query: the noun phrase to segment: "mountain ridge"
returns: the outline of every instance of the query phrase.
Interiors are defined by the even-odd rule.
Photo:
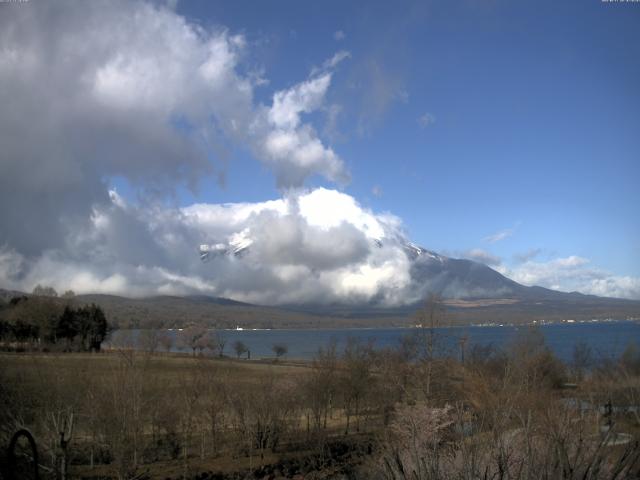
[[[408,243],[405,250],[412,263],[411,275],[414,282],[425,287],[426,291],[441,295],[451,324],[508,323],[527,323],[533,321],[560,321],[564,319],[640,318],[640,301],[596,296],[574,292],[562,292],[538,286],[521,285],[484,264],[471,260],[450,258]],[[163,295],[135,298],[105,294],[79,294],[73,301],[100,304],[113,322],[122,327],[158,327],[177,328],[193,323],[203,323],[218,328],[292,328],[409,326],[415,323],[415,314],[422,306],[423,301],[396,306],[387,306],[374,302],[318,304],[293,304],[273,306],[256,305],[231,299],[199,294],[181,296]],[[0,298],[7,299],[25,293],[0,289]]]

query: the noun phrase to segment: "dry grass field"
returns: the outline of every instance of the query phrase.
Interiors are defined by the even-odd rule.
[[[429,336],[418,336],[394,350],[375,351],[363,343],[351,343],[340,356],[331,347],[319,353],[312,362],[256,361],[178,354],[154,354],[125,350],[96,353],[0,353],[0,460],[6,461],[5,449],[13,432],[26,427],[37,440],[42,478],[132,479],[335,478],[361,478],[384,479],[507,478],[620,479],[640,475],[640,351],[630,347],[620,359],[604,365],[561,364],[545,346],[539,333],[532,329],[506,351],[470,350],[466,362],[433,358]]]
[[[251,471],[263,465],[278,464],[285,460],[303,464],[309,456],[316,453],[316,437],[312,439],[308,416],[300,404],[304,395],[303,389],[312,367],[310,363],[278,361],[252,361],[177,354],[146,354],[130,351],[113,351],[106,353],[0,353],[0,370],[3,386],[3,401],[10,405],[11,417],[3,426],[4,434],[10,434],[12,423],[30,425],[42,457],[54,465],[61,452],[58,446],[58,430],[73,427],[68,448],[67,471],[71,478],[126,478],[134,471],[149,478],[179,478],[199,472],[215,472],[232,475],[236,472]],[[337,406],[327,419],[323,439],[342,436],[346,423],[344,412]],[[114,450],[113,445],[122,442],[127,446],[117,459],[112,451],[105,456],[105,449]],[[118,423],[116,430],[108,428]]]

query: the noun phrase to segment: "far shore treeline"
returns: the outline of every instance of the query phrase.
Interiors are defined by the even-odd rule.
[[[60,297],[53,288],[38,285],[30,296],[24,295],[11,298],[6,305],[0,305],[0,345],[11,350],[37,349],[41,350],[74,351],[98,351],[110,330],[106,317],[101,307],[94,304],[75,304],[73,291],[67,291]]]

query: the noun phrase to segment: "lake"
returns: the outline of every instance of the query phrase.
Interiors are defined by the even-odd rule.
[[[361,329],[317,329],[309,330],[293,329],[271,330],[216,330],[217,334],[224,336],[226,340],[225,355],[234,356],[232,344],[239,339],[250,349],[252,359],[271,358],[275,356],[272,350],[273,344],[285,344],[288,349],[287,358],[308,360],[312,359],[320,347],[326,347],[331,341],[335,341],[340,352],[349,337],[365,342],[373,341],[376,348],[397,347],[402,337],[417,330],[410,328],[381,328]],[[596,358],[614,358],[619,356],[630,342],[635,342],[640,348],[640,321],[605,321],[595,322],[552,324],[538,326],[545,338],[546,343],[559,358],[565,361],[571,361],[574,346],[581,341],[590,346]],[[493,345],[497,347],[506,347],[520,333],[527,330],[529,326],[470,326],[437,328],[436,333],[442,344],[449,353],[458,355],[459,349],[458,345],[461,338],[467,337],[466,351],[473,345]],[[123,336],[130,335],[134,340],[140,331],[115,331],[111,343],[116,345],[122,342]],[[169,330],[170,334],[177,338],[179,331]],[[173,351],[186,351],[174,346]]]

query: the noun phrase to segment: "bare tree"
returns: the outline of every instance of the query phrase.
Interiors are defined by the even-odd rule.
[[[508,351],[511,371],[518,372],[511,381],[519,383],[526,392],[542,387],[560,387],[566,380],[565,367],[546,345],[544,336],[538,327],[529,327],[521,332],[510,345]]]
[[[416,317],[419,322],[419,328],[416,333],[416,339],[418,355],[424,364],[424,392],[428,399],[432,393],[433,366],[436,355],[436,350],[438,346],[437,329],[443,325],[446,314],[446,310],[441,295],[434,293],[430,293],[427,298],[422,309],[417,312]]]
[[[208,421],[210,438],[210,449],[212,454],[217,454],[221,442],[220,438],[224,430],[226,417],[226,402],[228,395],[228,391],[230,380],[228,372],[223,371],[217,368],[210,368],[201,370],[204,377],[204,384],[205,392],[203,408],[205,417]]]
[[[204,334],[203,334],[196,340],[194,344],[200,356],[202,356],[205,350],[208,349],[211,344],[209,337],[209,333],[205,328]]]
[[[243,355],[243,354],[248,352],[248,348],[247,347],[242,341],[239,340],[234,342],[233,347],[238,359]]]
[[[183,461],[184,473],[183,475],[186,479],[189,466],[189,447],[191,443],[194,432],[203,425],[198,421],[201,411],[201,399],[205,391],[205,376],[202,374],[203,364],[199,362],[195,367],[190,369],[181,376],[179,380],[180,390],[180,429],[182,434],[183,450]],[[202,360],[197,361],[202,362]]]
[[[453,423],[450,407],[440,408],[432,408],[422,405],[404,406],[398,409],[394,420],[389,427],[387,437],[383,443],[381,462],[383,477],[389,479],[426,480],[447,478],[442,459],[446,454],[442,444],[447,430]]]
[[[217,343],[218,341],[217,349],[219,356],[222,357],[224,356],[224,349],[226,345],[227,340],[223,333],[222,332],[218,331],[216,335]]]
[[[142,350],[148,353],[153,354],[155,353],[158,347],[160,342],[159,333],[156,329],[146,329],[140,331],[138,335],[138,347]]]
[[[179,332],[179,340],[181,345],[185,348],[191,349],[194,357],[196,354],[196,349],[201,351],[206,347],[205,338],[208,330],[201,326],[191,326]]]
[[[414,382],[411,381],[412,371],[412,365],[404,360],[402,352],[398,350],[390,348],[372,352],[371,359],[372,369],[376,377],[377,381],[371,386],[372,390],[369,395],[378,410],[382,415],[382,419],[385,426],[389,424],[395,405],[403,401],[414,401],[410,396],[410,387]]]
[[[304,404],[308,411],[307,416],[307,430],[309,431],[312,423],[315,433],[327,428],[327,422],[334,398],[338,389],[338,383],[336,377],[337,367],[336,342],[331,342],[326,349],[321,347],[313,360],[311,370],[308,375],[301,378],[301,388]]]
[[[289,382],[276,379],[271,373],[260,378],[256,385],[244,385],[230,392],[229,405],[232,415],[232,419],[236,432],[248,451],[251,460],[254,450],[259,451],[261,462],[267,449],[275,451],[297,415],[294,391],[295,386]]]
[[[77,387],[83,383],[83,376],[79,377],[70,372],[62,372],[54,378],[46,375],[41,370],[38,374],[39,378],[38,382],[43,392],[30,400],[41,403],[38,412],[45,441],[48,445],[54,470],[61,480],[66,480],[68,471],[70,443],[74,437],[75,422],[82,408],[82,389]],[[53,359],[49,361],[57,361],[60,359]]]
[[[286,344],[281,343],[277,343],[272,346],[272,350],[276,356],[276,360],[283,356],[287,354],[288,350],[288,348]]]
[[[211,356],[215,356],[218,352],[219,344],[218,337],[218,333],[214,331],[208,331],[204,339],[205,349],[209,352]]]
[[[593,364],[593,355],[592,350],[586,343],[581,341],[574,346],[571,365],[574,377],[576,381],[582,381],[585,371],[591,368]]]
[[[35,296],[58,297],[58,294],[54,288],[49,286],[43,286],[39,284],[33,289],[32,294]]]
[[[101,377],[103,384],[103,393],[98,397],[101,404],[99,412],[101,416],[100,423],[103,430],[103,436],[113,458],[113,462],[120,478],[128,478],[132,477],[140,465],[145,444],[144,430],[147,414],[147,401],[151,398],[147,393],[147,387],[149,379],[148,364],[149,357],[141,355],[133,350],[120,351],[110,371]]]
[[[164,348],[167,354],[170,352],[174,344],[174,338],[172,334],[167,330],[163,330],[158,333],[158,341],[160,345]]]
[[[366,399],[367,393],[372,386],[375,378],[372,376],[370,359],[371,355],[372,345],[365,345],[353,338],[349,338],[342,357],[343,363],[343,369],[341,372],[341,388],[343,395],[344,405],[346,417],[346,423],[345,434],[349,433],[351,415],[355,416],[356,424],[356,431],[360,432],[360,413],[363,401]]]

